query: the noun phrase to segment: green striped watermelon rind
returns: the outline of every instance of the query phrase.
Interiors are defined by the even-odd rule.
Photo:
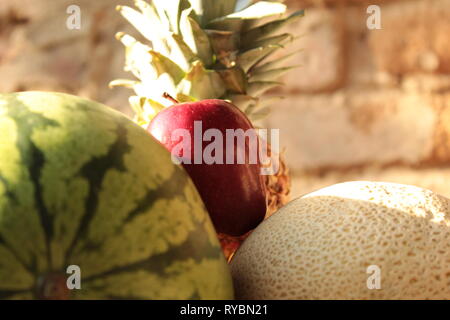
[[[215,231],[195,187],[182,168],[173,164],[167,151],[140,127],[118,112],[98,103],[62,93],[24,92],[12,94],[0,94],[0,299],[36,299],[36,285],[39,278],[50,272],[64,272],[69,264],[81,267],[81,290],[71,290],[71,298],[78,299],[233,299],[233,290],[229,270],[220,248]]]

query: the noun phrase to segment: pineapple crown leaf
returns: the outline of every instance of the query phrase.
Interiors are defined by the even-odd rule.
[[[245,72],[241,68],[237,67],[219,70],[218,72],[225,84],[229,92],[244,94],[247,89],[247,81]]]
[[[241,68],[246,72],[247,72],[271,53],[275,51],[280,47],[274,44],[264,46],[248,50],[241,54],[238,58],[238,63]]]
[[[205,68],[201,61],[197,60],[199,61],[194,62],[191,70],[187,73],[185,77],[180,83],[178,87],[179,92],[183,93],[184,95],[196,97],[197,100],[210,99],[220,97],[225,93],[225,85],[222,80],[219,74],[213,71],[205,69]]]
[[[286,6],[280,3],[264,1],[259,1],[240,11],[234,12],[228,15],[222,16],[209,21],[206,27],[212,29],[226,30],[237,31],[241,28],[243,23],[250,20],[256,21],[260,19],[265,18],[272,16],[280,15],[284,14],[286,10]]]
[[[165,108],[165,106],[147,97],[132,96],[129,98],[129,102],[132,108],[135,113],[135,121],[139,124],[137,125],[146,126],[155,115],[159,112]]]
[[[164,30],[158,17],[153,11],[150,6],[146,7],[142,6],[144,14],[134,9],[127,6],[117,6],[116,8],[126,20],[138,30],[143,36],[151,41],[155,41],[164,36],[158,33],[162,32]]]
[[[292,22],[301,17],[304,16],[304,10],[300,10],[291,14],[291,15],[284,19],[272,21],[257,27],[251,29],[245,32],[242,37],[242,41],[246,43],[259,40],[270,37],[273,34],[279,30],[285,25]]]
[[[130,71],[138,78],[140,78],[142,73],[146,73],[150,72],[151,74],[155,73],[154,66],[150,63],[152,59],[149,53],[151,49],[147,46],[137,41],[132,37],[126,34],[119,33],[115,36],[123,43],[126,48],[126,58],[124,70]]]
[[[282,65],[287,61],[288,61],[295,56],[300,52],[304,50],[303,49],[299,49],[292,52],[279,57],[275,60],[264,63],[257,66],[253,69],[252,70],[252,74],[255,74],[261,72],[272,70],[278,68]]]
[[[251,115],[255,112],[254,111],[258,105],[258,101],[257,103],[252,103],[248,104],[248,106],[244,109],[244,113],[247,115]]]
[[[170,59],[183,69],[184,72],[188,72],[193,61],[197,60],[196,56],[189,47],[183,40],[181,36],[173,33],[167,38],[167,42],[170,48],[170,52],[166,57]]]
[[[236,4],[238,0],[217,1],[217,0],[213,1],[209,0],[188,0],[196,12],[200,19],[202,27],[205,27],[209,21],[211,21],[219,17],[225,16],[233,12],[235,8]]]
[[[253,82],[249,82],[248,87],[247,93],[250,95],[255,96],[259,96],[266,91],[279,86],[282,86],[283,84],[282,82],[272,81],[255,81]]]
[[[235,11],[240,11],[244,9],[250,5],[255,1],[253,0],[237,0],[235,4]]]
[[[180,26],[182,37],[187,46],[191,49],[191,51],[199,57],[205,65],[210,66],[213,62],[213,52],[208,36],[206,32],[202,30],[198,23],[190,16],[191,12],[190,10],[185,10],[182,14],[180,21]]]
[[[177,96],[176,101],[177,99],[180,103],[187,102],[193,102],[198,100],[194,98],[194,97],[180,93],[177,93]]]
[[[129,97],[129,102],[132,108],[135,113],[135,117],[139,120],[141,120],[143,117],[143,111],[144,97],[132,96]]]
[[[223,52],[233,52],[239,50],[239,42],[238,35],[235,33],[230,31],[210,30],[205,30],[209,38],[213,51],[217,54]]]
[[[156,76],[158,77],[163,74],[168,74],[173,80],[176,85],[182,80],[185,75],[185,73],[180,66],[179,66],[173,61],[169,58],[158,52],[151,50],[149,52],[152,57],[152,64],[155,68],[157,72]]]
[[[131,71],[138,80],[119,80],[111,82],[110,87],[119,85],[134,89],[137,98],[130,99],[139,121],[148,121],[162,108],[168,105],[168,101],[162,98],[162,92],[167,92],[181,102],[213,98],[220,99],[228,99],[246,113],[250,118],[262,116],[267,113],[259,96],[269,89],[282,84],[274,80],[296,66],[285,66],[285,62],[297,52],[282,54],[274,60],[272,55],[299,38],[289,33],[279,33],[280,29],[304,15],[304,10],[299,10],[284,18],[282,16],[287,9],[285,4],[275,0],[153,0],[149,3],[143,0],[134,0],[137,10],[124,6],[117,7],[121,14],[150,42],[151,46],[144,45],[129,35],[121,33],[116,35],[126,48],[125,70]]]
[[[234,12],[228,15],[224,16],[214,19],[209,22],[208,26],[212,25],[217,22],[221,22],[227,20],[247,20],[259,19],[271,16],[284,14],[286,10],[286,5],[281,3],[264,1],[260,1],[255,3],[240,11]]]
[[[245,51],[260,47],[263,47],[268,45],[279,44],[283,43],[286,39],[290,39],[292,42],[293,37],[290,33],[285,33],[283,34],[256,41],[245,44],[243,44],[241,48],[241,52],[245,52]]]
[[[269,107],[264,107],[255,112],[252,112],[251,114],[253,121],[256,121],[265,118],[270,114],[271,110],[271,108]]]
[[[127,79],[117,79],[112,81],[107,85],[111,88],[119,86],[121,86],[132,89],[137,83],[137,81],[135,81]]]
[[[299,65],[295,65],[295,66],[282,67],[280,68],[272,69],[264,71],[257,71],[253,72],[250,78],[250,81],[268,81],[275,78],[278,78],[287,72],[293,69],[300,67]]]

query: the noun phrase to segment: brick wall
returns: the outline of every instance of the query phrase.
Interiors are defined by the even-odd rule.
[[[112,79],[129,77],[123,70],[124,54],[123,46],[113,37],[117,31],[132,31],[133,29],[115,10],[115,6],[119,4],[132,5],[132,0],[18,0],[0,0],[0,92],[6,92],[26,90],[39,90],[58,91],[76,94],[102,102],[125,111],[129,111],[127,97],[130,92],[125,89],[110,90],[107,85]],[[81,9],[81,30],[70,30],[65,27],[68,15],[65,10],[72,4],[77,4]]]
[[[450,196],[450,0],[370,1],[308,1],[292,0],[288,2],[292,9],[306,7],[306,16],[288,29],[293,32],[300,30],[304,34],[293,46],[304,49],[292,62],[303,66],[283,78],[286,86],[273,94],[284,94],[287,98],[273,108],[272,114],[265,122],[265,126],[281,129],[281,144],[286,147],[286,158],[294,176],[294,196],[310,191],[321,186],[340,181],[361,179],[380,180],[414,184],[433,189]],[[378,4],[381,9],[381,30],[369,30],[365,22],[369,16],[365,9],[372,4]]]

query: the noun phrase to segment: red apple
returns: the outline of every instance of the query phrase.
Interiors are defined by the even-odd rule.
[[[155,116],[149,125],[148,131],[170,151],[174,160],[180,160],[196,186],[203,200],[213,222],[217,232],[235,236],[241,235],[255,228],[264,218],[266,211],[265,189],[258,152],[259,139],[253,140],[247,137],[239,141],[231,134],[244,133],[256,133],[247,117],[237,107],[223,100],[205,100],[201,101],[176,104],[165,109]]]

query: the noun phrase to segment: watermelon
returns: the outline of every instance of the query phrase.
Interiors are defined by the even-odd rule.
[[[233,291],[231,277],[214,229],[202,202],[192,182],[182,168],[172,163],[170,153],[144,130],[120,113],[98,103],[65,94],[37,92],[23,92],[11,94],[0,94],[0,299],[233,299]]]

